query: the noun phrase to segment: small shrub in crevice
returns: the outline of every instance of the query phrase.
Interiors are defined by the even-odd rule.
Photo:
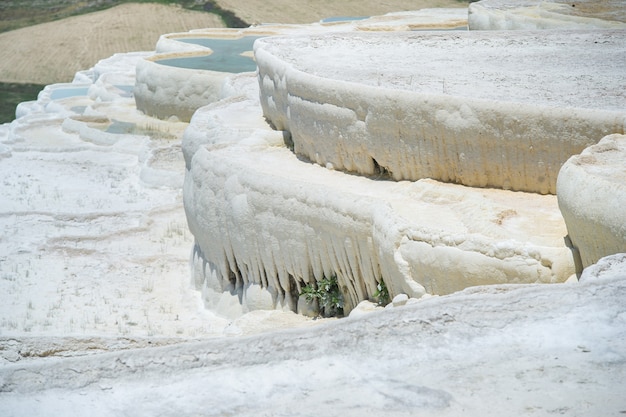
[[[377,290],[373,295],[373,296],[379,306],[384,306],[391,302],[390,295],[385,283],[384,280],[381,279],[377,286]]]
[[[309,284],[303,287],[300,295],[305,297],[308,303],[313,303],[316,299],[319,305],[320,315],[323,317],[332,317],[343,316],[344,298],[339,288],[336,275],[332,275],[330,278],[325,277],[316,283]]]

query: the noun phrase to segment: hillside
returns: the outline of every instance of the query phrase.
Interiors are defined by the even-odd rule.
[[[0,34],[0,82],[13,82],[47,84],[59,82],[70,82],[77,71],[91,67],[99,60],[118,53],[142,50],[153,50],[160,34],[206,27],[225,27],[220,17],[210,13],[185,10],[179,6],[154,4],[137,4],[131,3],[121,5],[105,10],[37,25]]]

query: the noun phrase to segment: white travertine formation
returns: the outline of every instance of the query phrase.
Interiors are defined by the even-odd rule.
[[[158,61],[174,58],[204,56],[213,52],[210,48],[196,44],[183,42],[184,38],[196,38],[237,39],[246,36],[271,36],[281,34],[315,33],[363,31],[401,31],[406,30],[455,28],[467,26],[467,11],[461,8],[455,9],[442,8],[392,13],[360,20],[325,23],[321,22],[309,25],[293,25],[273,24],[263,25],[242,29],[219,28],[199,29],[188,32],[164,34],[158,40],[155,54],[144,61],[137,64],[135,95],[137,108],[149,115],[163,119],[167,119],[173,116],[183,121],[189,121],[194,111],[200,107],[222,98],[221,83],[227,74],[219,72],[171,67],[159,64]]]
[[[429,180],[393,182],[350,175],[300,160],[284,144],[283,132],[272,130],[265,122],[250,75],[231,79],[231,88],[241,94],[198,110],[185,133],[183,147],[187,168],[184,189],[185,208],[190,229],[196,240],[193,263],[196,286],[202,288],[207,305],[225,314],[235,316],[258,307],[297,310],[298,294],[303,284],[336,274],[346,302],[346,312],[375,293],[380,279],[384,280],[392,296],[402,293],[418,298],[425,293],[447,294],[469,286],[492,283],[561,282],[575,272],[571,250],[564,243],[565,230],[554,196],[471,188]]]
[[[86,408],[96,415],[138,415],[175,410],[180,417],[207,414],[207,392],[211,392],[211,414],[255,417],[266,412],[310,417],[313,408],[318,415],[452,416],[553,415],[617,416],[624,413],[623,382],[626,378],[626,252],[606,257],[584,270],[579,282],[563,285],[493,285],[473,287],[445,297],[416,297],[427,291],[443,293],[479,283],[559,282],[573,270],[573,258],[563,238],[567,232],[555,196],[474,188],[428,180],[394,182],[351,175],[299,159],[285,147],[289,134],[271,129],[262,116],[257,78],[251,74],[227,77],[221,87],[225,99],[198,110],[186,132],[182,159],[179,140],[187,124],[150,118],[136,110],[132,96],[135,60],[130,54],[103,62],[97,67],[120,67],[122,72],[83,71],[73,83],[45,88],[38,100],[19,107],[20,119],[0,126],[0,276],[0,416],[69,415]],[[612,135],[565,163],[557,185],[569,211],[603,220],[615,235],[623,237],[625,136]],[[256,310],[230,321],[214,313],[233,317],[254,309],[297,308],[299,313],[318,314],[298,300],[298,285],[336,272],[352,312],[346,320],[309,320],[292,313]],[[186,167],[185,204],[194,238],[193,274],[213,312],[203,311],[198,295],[185,282],[191,241],[183,223],[180,176]],[[386,282],[393,300],[381,314],[379,305],[365,300],[381,278]],[[569,232],[587,227],[585,219],[575,218]],[[604,238],[606,224],[586,231]],[[278,331],[296,325],[309,328]]]
[[[182,121],[189,121],[194,112],[200,107],[220,99],[222,92],[222,85],[228,74],[214,71],[172,67],[153,62],[157,59],[179,57],[183,54],[172,53],[158,55],[138,62],[136,69],[136,76],[134,94],[137,108],[150,116],[166,119],[174,117]]]
[[[347,19],[337,21],[321,22],[304,25],[298,24],[288,24],[268,23],[241,29],[229,28],[215,28],[195,29],[182,33],[170,33],[161,35],[157,42],[155,50],[156,54],[179,52],[206,52],[208,48],[197,44],[180,42],[185,38],[197,38],[202,36],[226,39],[239,38],[245,36],[264,36],[289,35],[336,32],[369,31],[373,32],[442,29],[459,29],[467,26],[467,8],[434,8],[390,13],[383,15],[354,20]]]
[[[583,268],[596,263],[600,258],[617,253],[626,252],[626,135],[611,135],[604,138],[597,144],[586,149],[579,155],[571,157],[563,166],[559,174],[557,185],[557,193],[559,205],[567,226],[568,232],[574,246],[579,250]]]
[[[435,8],[431,9],[423,9],[412,11],[406,11],[391,13],[379,16],[372,16],[366,19],[349,22],[345,22],[341,24],[334,23],[323,24],[324,28],[332,26],[333,31],[340,30],[348,25],[354,26],[355,30],[362,31],[416,30],[443,29],[454,29],[467,27],[467,10],[462,8]]]
[[[547,29],[626,29],[626,8],[623,0],[553,0],[549,1],[539,0],[483,0],[469,4],[468,23],[470,30],[524,30]]]
[[[183,142],[186,170],[184,187],[185,209],[195,243],[192,260],[194,280],[208,307],[232,318],[257,309],[282,309],[315,314],[299,295],[302,286],[336,274],[345,302],[346,313],[376,292],[378,283],[384,281],[391,295],[447,294],[471,286],[494,283],[562,282],[578,271],[556,202],[554,194],[557,173],[563,162],[607,134],[624,131],[624,99],[619,89],[621,72],[614,62],[626,57],[624,31],[498,34],[462,33],[379,33],[397,30],[425,17],[408,14],[348,23],[323,23],[309,26],[271,25],[243,30],[199,30],[192,33],[163,35],[157,46],[158,54],[137,64],[135,94],[138,108],[161,118],[174,116],[185,121],[193,114]],[[289,37],[259,39],[254,50],[260,73],[231,74],[169,67],[151,62],[172,56],[206,54],[206,49],[177,41],[183,36],[234,38],[288,33]],[[442,183],[429,178],[503,190]],[[366,176],[346,175],[347,170]]]
[[[278,129],[290,132],[296,153],[314,162],[341,170],[367,175],[387,174],[395,180],[415,180],[429,178],[479,187],[491,187],[542,193],[555,193],[558,170],[567,159],[608,134],[624,132],[626,100],[623,94],[624,71],[616,62],[626,62],[626,31],[551,32],[504,32],[494,36],[493,32],[403,33],[384,34],[350,33],[313,36],[272,37],[258,40],[255,45],[264,116]]]
[[[585,284],[590,281],[625,278],[626,276],[626,251],[601,258],[594,264],[587,266],[580,276],[580,282]]]

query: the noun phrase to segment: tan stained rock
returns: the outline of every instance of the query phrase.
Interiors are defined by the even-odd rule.
[[[599,259],[612,254],[626,252],[626,135],[615,134],[605,137],[597,144],[585,149],[580,155],[572,156],[563,166],[559,174],[557,185],[557,195],[560,208],[566,223],[570,238],[574,246],[579,250],[583,268],[596,263]]]

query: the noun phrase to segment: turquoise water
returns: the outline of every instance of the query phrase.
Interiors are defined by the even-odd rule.
[[[52,91],[50,96],[51,100],[57,100],[71,97],[82,96],[86,96],[88,92],[89,87],[69,87],[56,89]]]
[[[341,22],[354,21],[363,20],[369,18],[369,16],[359,16],[355,17],[347,16],[335,16],[337,17],[332,17],[326,18],[321,20],[321,23],[330,23]]]
[[[50,100],[58,100],[73,97],[87,96],[88,94],[89,86],[83,87],[69,87],[59,88],[53,89],[50,95]],[[132,97],[133,93],[134,85],[116,85],[116,87],[124,92],[120,95],[123,97]]]
[[[133,95],[134,85],[115,85],[115,87],[123,91],[124,92],[120,95],[123,97],[133,97]]]
[[[233,73],[256,71],[256,64],[252,58],[241,56],[242,52],[252,51],[254,41],[260,37],[255,36],[249,36],[236,39],[210,38],[178,38],[177,41],[205,46],[214,51],[209,55],[166,59],[155,61],[160,64],[182,68],[208,70]]]
[[[126,122],[113,119],[111,124],[107,127],[106,132],[114,134],[129,134],[133,133],[136,129],[136,124],[134,123]]]
[[[142,135],[149,136],[153,139],[164,139],[171,140],[176,139],[176,135],[172,134],[167,131],[162,131],[157,128],[143,127],[138,127],[135,123],[123,121],[115,119],[111,119],[111,123],[103,130],[107,133],[125,135],[129,134],[134,135]]]
[[[436,29],[438,28],[432,29],[414,29],[411,31],[424,31],[431,32],[450,31],[467,31],[469,30],[468,26],[458,26],[460,27],[452,28],[446,28]]]

